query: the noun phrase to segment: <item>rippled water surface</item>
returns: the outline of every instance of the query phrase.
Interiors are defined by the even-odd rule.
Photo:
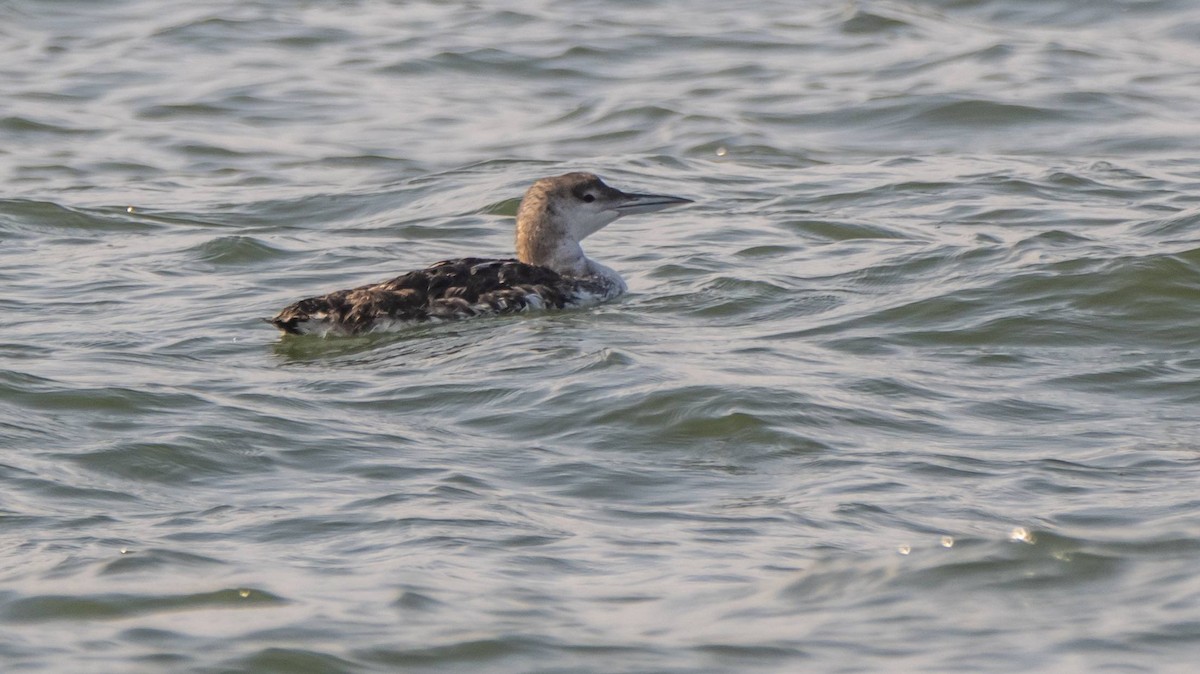
[[[1200,301],[1200,6],[1191,0],[986,0],[763,2],[225,2],[14,0],[0,5],[0,658],[5,672],[536,672],[1191,672],[1200,646]],[[522,190],[538,176],[592,169],[618,187],[692,197],[695,206],[622,220],[587,241],[588,253],[625,274],[632,293],[602,307],[421,327],[382,337],[284,340],[259,319],[304,296],[383,279],[452,255],[511,255],[513,216]]]

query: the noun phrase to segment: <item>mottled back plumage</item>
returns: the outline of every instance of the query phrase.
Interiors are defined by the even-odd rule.
[[[289,334],[304,334],[323,324],[327,332],[355,334],[395,324],[462,318],[485,314],[513,313],[531,308],[564,308],[571,299],[568,295],[574,285],[552,270],[511,259],[464,258],[439,262],[423,270],[414,271],[384,282],[336,292],[299,301],[283,309],[271,322]]]

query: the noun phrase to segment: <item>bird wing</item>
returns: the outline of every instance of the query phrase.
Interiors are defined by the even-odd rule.
[[[432,318],[447,319],[494,313],[510,313],[531,308],[563,308],[570,300],[573,286],[570,280],[547,268],[507,259],[461,258],[438,262],[422,270],[410,272],[386,281],[305,299],[286,307],[270,322],[286,333],[333,332],[355,334],[367,331],[383,320],[391,322],[421,322]]]

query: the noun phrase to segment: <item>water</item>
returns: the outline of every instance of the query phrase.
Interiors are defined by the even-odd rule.
[[[1200,7],[1190,1],[711,2],[343,3],[13,0],[0,7],[0,447],[0,658],[5,672],[378,672],[1191,671],[1200,642],[1198,453],[1200,248]],[[632,294],[597,308],[427,327],[381,338],[280,340],[260,319],[299,297],[381,279],[453,255],[509,255],[516,200],[535,177],[592,169],[619,187],[692,197],[696,206],[622,220],[586,242],[590,255],[625,274]]]

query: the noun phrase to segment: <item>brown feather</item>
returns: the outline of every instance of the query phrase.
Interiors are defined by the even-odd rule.
[[[502,314],[525,310],[532,306],[563,309],[580,286],[580,280],[566,278],[547,268],[508,259],[504,260],[463,258],[439,262],[423,270],[411,272],[387,281],[301,300],[283,309],[271,322],[285,333],[298,334],[314,331],[326,331],[344,334],[357,334],[368,331],[382,321],[419,322],[435,319],[458,318],[483,314]]]

